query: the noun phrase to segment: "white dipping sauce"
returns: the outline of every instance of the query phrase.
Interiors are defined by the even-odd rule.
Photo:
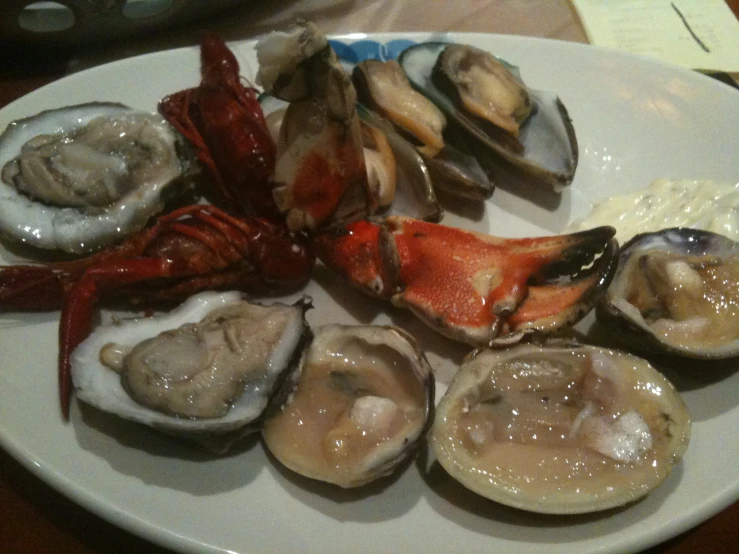
[[[705,180],[687,180],[657,179],[646,189],[631,194],[615,196],[596,204],[588,216],[571,224],[565,232],[579,231],[603,225],[611,225],[617,229],[617,237],[622,245],[636,234],[674,227],[687,227],[703,229],[727,236],[735,241],[739,241],[739,183],[732,184]]]

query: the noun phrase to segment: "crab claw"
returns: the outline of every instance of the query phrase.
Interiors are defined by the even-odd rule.
[[[451,338],[476,346],[484,346],[504,335],[534,332],[550,333],[574,323],[589,311],[607,287],[615,269],[618,248],[612,227],[602,227],[574,234],[539,238],[507,239],[401,217],[388,217],[380,226],[364,221],[349,225],[343,231],[324,234],[315,239],[316,253],[323,263],[370,295],[391,300],[395,305],[407,308],[431,327]]]

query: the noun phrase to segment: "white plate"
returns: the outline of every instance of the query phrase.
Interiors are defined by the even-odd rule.
[[[684,396],[694,420],[693,438],[685,458],[665,483],[645,499],[625,509],[581,517],[546,517],[511,510],[480,499],[447,478],[437,465],[424,478],[419,468],[431,465],[424,455],[396,478],[359,491],[341,491],[288,474],[267,457],[257,440],[248,440],[232,454],[216,459],[145,429],[73,407],[70,424],[61,423],[57,402],[56,359],[57,314],[0,315],[2,362],[0,374],[0,444],[38,476],[107,520],[169,548],[195,552],[448,552],[462,549],[466,552],[618,552],[638,550],[680,533],[739,498],[739,465],[736,460],[739,439],[739,373],[712,375],[669,373]],[[739,150],[739,94],[727,86],[686,70],[583,45],[517,37],[478,35],[448,35],[451,40],[476,44],[518,65],[531,87],[556,90],[568,107],[578,133],[581,159],[575,180],[556,207],[548,209],[498,189],[484,213],[470,213],[474,220],[450,213],[446,221],[509,236],[559,232],[571,219],[586,214],[592,202],[616,193],[638,190],[660,177],[739,180],[736,154]],[[125,60],[76,74],[29,94],[0,111],[0,129],[14,119],[60,105],[96,100],[122,101],[136,107],[154,110],[160,97],[198,82],[198,49],[188,48]],[[317,306],[309,315],[311,322],[392,321],[417,333],[442,381],[466,350],[427,331],[408,314],[384,309],[321,275],[307,287]],[[245,75],[256,69],[250,44],[237,44]],[[18,258],[2,251],[5,264]],[[398,36],[378,35],[374,38],[383,42]],[[430,37],[411,35],[417,42]]]

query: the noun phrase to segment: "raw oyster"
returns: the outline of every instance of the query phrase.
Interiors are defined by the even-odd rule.
[[[192,159],[180,135],[157,114],[138,111],[116,103],[90,103],[41,112],[34,116],[11,123],[0,138],[0,166],[3,172],[0,187],[0,233],[35,247],[61,250],[72,253],[86,253],[114,243],[143,227],[151,217],[162,211],[166,200],[182,190],[176,186],[193,172]]]
[[[216,293],[206,292],[192,297],[172,312],[160,316],[131,320],[98,328],[74,351],[71,359],[72,379],[79,399],[102,410],[173,434],[182,435],[222,448],[252,427],[264,410],[289,369],[297,362],[308,329],[303,316],[309,304],[305,301],[292,306],[277,303],[267,306],[246,302],[239,292]],[[221,445],[214,440],[219,436],[225,440]]]
[[[474,148],[454,120],[448,120],[435,104],[414,89],[397,61],[392,60],[384,62],[372,59],[362,61],[352,69],[352,78],[360,102],[394,125],[399,135],[416,147],[431,175],[434,187],[458,197],[476,200],[482,200],[491,197],[495,186],[473,153]]]
[[[624,246],[620,256],[618,269],[610,286],[596,309],[598,322],[619,330],[612,334],[626,345],[657,353],[668,353],[691,358],[718,359],[739,356],[739,243],[723,236],[706,231],[684,228],[674,228],[657,232],[637,235]]]
[[[328,325],[318,329],[313,342],[304,354],[298,372],[294,373],[288,400],[272,417],[267,416],[262,433],[266,446],[282,464],[303,476],[336,484],[345,488],[359,486],[390,473],[413,452],[430,419],[434,400],[434,381],[431,369],[424,355],[411,336],[394,327]]]
[[[399,62],[413,85],[436,104],[450,120],[454,120],[486,149],[488,155],[511,164],[528,175],[551,185],[558,191],[573,180],[578,160],[578,147],[574,128],[564,105],[555,94],[529,89],[522,82],[515,67],[499,61],[489,53],[470,46],[436,42],[429,42],[410,47],[400,54]],[[485,170],[492,171],[492,163],[484,163]]]
[[[690,438],[690,417],[683,401],[670,382],[644,360],[626,353],[587,346],[548,346],[520,345],[511,349],[477,351],[465,360],[439,404],[430,436],[430,443],[439,462],[451,476],[476,493],[503,504],[534,512],[563,514],[592,512],[622,505],[642,497],[661,483],[683,456]]]

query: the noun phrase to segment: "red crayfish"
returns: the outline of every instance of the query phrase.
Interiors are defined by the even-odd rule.
[[[217,192],[231,209],[239,209],[249,215],[268,217],[278,216],[278,212],[272,194],[271,174],[274,170],[276,149],[259,103],[256,88],[242,85],[239,65],[234,55],[218,35],[207,33],[201,41],[201,82],[199,86],[181,91],[165,97],[159,104],[159,111],[195,148],[198,159],[206,167]]]
[[[288,290],[302,286],[309,277],[314,259],[311,253],[282,226],[258,218],[242,219],[233,217],[211,205],[194,205],[182,208],[159,218],[152,227],[134,236],[117,247],[80,260],[46,265],[23,265],[6,267],[0,270],[0,311],[61,309],[59,367],[60,396],[63,415],[68,418],[70,391],[69,356],[74,349],[90,332],[93,307],[100,298],[121,297],[136,303],[180,300],[204,289],[235,289],[253,292],[272,292]]]

